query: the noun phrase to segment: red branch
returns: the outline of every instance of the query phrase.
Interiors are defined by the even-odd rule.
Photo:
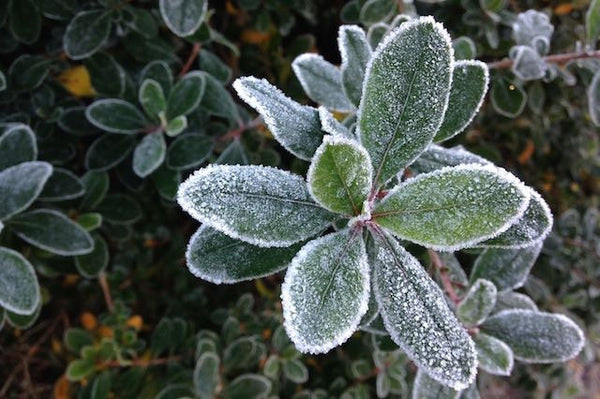
[[[201,48],[201,44],[196,42],[193,46],[191,51],[186,62],[183,66],[179,74],[179,78],[180,77],[184,75],[191,69],[192,65],[199,53]]]
[[[585,52],[578,52],[559,54],[543,57],[543,60],[548,63],[563,64],[571,61],[585,59],[596,58],[600,58],[600,49],[595,51]],[[504,60],[493,62],[487,64],[490,69],[507,69],[511,68],[515,61],[511,59],[504,59]]]
[[[449,276],[447,272],[448,270],[439,256],[434,250],[428,249],[428,253],[432,263],[438,269],[440,276],[442,284],[446,292],[451,300],[456,304],[457,304],[461,301],[459,297],[453,287]]]

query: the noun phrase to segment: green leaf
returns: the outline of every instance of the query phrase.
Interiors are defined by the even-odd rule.
[[[67,378],[71,381],[79,381],[89,376],[94,373],[95,369],[95,364],[93,359],[78,359],[71,362],[68,366],[65,374]]]
[[[180,79],[177,83],[170,91],[167,102],[167,121],[181,115],[187,115],[197,108],[200,103],[205,92],[206,82],[205,76],[202,72],[197,71],[186,74],[182,79]]]
[[[223,62],[220,58],[211,52],[204,49],[202,49],[198,56],[198,60],[200,69],[207,72],[223,84],[228,83],[231,78],[232,72],[228,65]]]
[[[81,275],[87,278],[94,278],[108,266],[109,259],[108,246],[105,240],[99,235],[95,234],[93,237],[94,245],[93,251],[88,254],[75,257],[75,264],[78,271]]]
[[[600,126],[600,71],[595,73],[595,74],[589,86],[587,94],[588,100],[588,110],[591,118],[593,122],[596,126]]]
[[[259,166],[240,166],[221,165],[207,167],[196,172],[179,187],[178,201],[182,208],[196,219],[234,238],[240,239],[255,245],[269,247],[273,246],[285,247],[313,236],[326,228],[333,219],[333,215],[323,209],[312,200],[305,183],[301,177],[274,168]]]
[[[342,75],[342,86],[347,97],[355,106],[359,105],[362,94],[362,89],[366,68],[372,54],[371,48],[367,40],[365,33],[360,27],[353,25],[342,25],[338,32],[338,46],[340,50],[342,61],[341,69]]]
[[[592,0],[592,1],[586,13],[585,25],[586,27],[586,41],[590,44],[594,44],[597,40],[600,33],[600,1],[596,0]]]
[[[164,136],[160,130],[146,135],[144,137],[136,147],[133,156],[133,169],[137,176],[142,178],[146,177],[156,170],[164,161],[166,154],[166,144]]]
[[[7,81],[5,75],[1,70],[0,72],[0,91],[2,91],[6,90],[7,86]]]
[[[461,392],[444,385],[427,375],[423,370],[419,368],[414,382],[412,398],[417,399],[457,399],[461,397]]]
[[[52,61],[45,57],[37,56],[32,56],[25,54],[19,57],[11,64],[8,75],[11,86],[11,88],[22,90],[32,90],[42,84],[49,72]]]
[[[67,55],[74,60],[84,59],[90,56],[99,50],[106,42],[109,36],[112,24],[110,13],[103,10],[80,11],[70,22],[67,28],[63,39],[64,49]]]
[[[105,370],[98,375],[94,380],[91,392],[90,399],[108,399],[109,397],[111,386],[111,375],[109,371]]]
[[[28,208],[34,202],[41,192],[44,186],[52,173],[52,167],[48,162],[24,162],[0,171],[0,199],[0,220],[4,220]]]
[[[373,220],[380,225],[392,231],[396,236],[436,250],[451,251],[469,247],[504,232],[522,216],[529,203],[530,195],[526,187],[514,176],[502,169],[489,165],[468,164],[455,167],[444,168],[434,172],[423,174],[408,180],[391,191],[385,199],[373,209]]]
[[[450,148],[446,148],[433,144],[423,153],[410,167],[411,171],[418,174],[431,172],[449,166],[457,166],[463,164],[482,164],[480,165],[492,164],[488,160],[466,150],[461,146]]]
[[[8,248],[0,247],[0,306],[13,313],[24,315],[29,315],[35,312],[36,307],[40,306],[41,300],[40,287],[33,267],[20,253]]]
[[[110,169],[122,162],[134,148],[136,143],[135,137],[128,135],[112,135],[106,134],[101,136],[95,140],[87,151],[85,160],[86,168],[92,171],[99,173]]]
[[[179,37],[183,37],[191,35],[198,29],[204,20],[207,10],[207,0],[160,0],[159,5],[161,15],[169,29]]]
[[[165,134],[171,137],[175,137],[184,131],[187,127],[187,120],[186,116],[181,115],[169,121],[167,125],[165,130]]]
[[[287,97],[278,89],[265,80],[261,80],[251,77],[245,77],[236,80],[233,85],[240,98],[261,114],[267,126],[274,137],[284,148],[297,157],[304,160],[310,160],[321,143],[324,135],[322,131],[318,111],[312,107],[301,105]]]
[[[467,60],[469,61],[455,61],[452,73],[452,84],[448,103],[448,107],[444,116],[443,122],[434,138],[435,142],[439,142],[447,140],[462,132],[470,123],[478,112],[486,95],[489,82],[489,72],[486,64],[479,61]]]
[[[497,313],[503,310],[510,309],[523,309],[536,311],[538,310],[537,306],[533,300],[526,295],[520,293],[508,291],[506,292],[499,292],[497,298],[496,304],[493,313]]]
[[[372,48],[377,49],[378,45],[382,42],[383,38],[388,34],[390,30],[390,26],[383,22],[379,22],[370,26],[367,32],[367,39],[371,47]]]
[[[118,99],[105,99],[96,101],[86,109],[86,116],[91,123],[98,128],[111,133],[132,134],[142,131],[148,124],[143,114],[139,111],[137,107],[126,101]]]
[[[234,139],[219,156],[214,162],[214,164],[225,165],[246,165],[250,164],[247,154],[242,144],[240,139]]]
[[[37,148],[35,135],[29,126],[21,124],[17,124],[8,128],[0,137],[0,171],[9,167],[25,162],[34,161],[37,157]]]
[[[42,302],[41,304],[41,300],[38,305],[35,309],[33,313],[28,315],[22,315],[11,312],[7,310],[6,312],[6,316],[8,323],[14,327],[14,328],[23,330],[28,328],[32,326],[38,319],[41,312]]]
[[[371,188],[372,170],[370,159],[367,152],[353,141],[332,136],[326,136],[324,142],[317,150],[309,169],[307,178],[310,192],[317,202],[327,209],[339,213],[356,216],[362,213],[364,201],[366,200]]]
[[[107,172],[98,172],[90,171],[81,177],[81,181],[83,184],[85,189],[85,193],[81,201],[80,208],[86,210],[96,207],[105,197],[109,187],[109,178]]]
[[[377,186],[383,184],[412,162],[427,148],[441,125],[448,102],[451,85],[453,60],[450,37],[444,28],[430,17],[424,17],[401,25],[401,27],[389,34],[377,48],[367,68],[361,103],[358,113],[358,122],[357,127],[361,141],[371,156],[375,173],[374,181]]]
[[[98,53],[84,60],[84,63],[90,75],[92,85],[95,91],[100,94],[107,97],[122,97],[126,88],[126,73],[122,66],[117,63],[113,57],[105,53]]]
[[[532,246],[544,240],[551,230],[553,223],[553,218],[549,207],[542,197],[534,190],[529,188],[531,199],[528,207],[522,217],[505,232],[496,237],[481,243],[481,246],[487,247],[504,248],[523,248]]]
[[[505,310],[487,319],[481,327],[482,331],[499,339],[506,343],[513,351],[515,359],[529,363],[546,363],[563,362],[575,357],[583,347],[585,340],[582,330],[570,319],[563,315],[538,312],[529,310],[515,309],[511,310]]]
[[[364,3],[361,9],[359,18],[362,24],[369,25],[383,21],[387,19],[393,15],[397,10],[397,6],[396,1],[392,0],[369,0]]]
[[[201,102],[202,108],[214,115],[224,117],[236,122],[239,122],[240,117],[235,103],[231,95],[217,79],[208,74],[203,72],[205,77],[206,87]]]
[[[169,169],[164,164],[154,172],[151,177],[157,190],[161,196],[169,201],[174,201],[176,197],[179,184],[181,183],[181,175],[180,171]]]
[[[298,359],[292,359],[283,363],[283,371],[286,378],[297,384],[302,384],[308,381],[309,375],[308,370],[304,364]]]
[[[485,371],[494,375],[509,376],[513,367],[513,353],[509,346],[500,340],[491,336],[482,333],[478,333],[473,337],[478,355],[479,367]]]
[[[10,26],[10,30],[12,34],[19,42],[27,44],[33,44],[38,40],[41,29],[41,15],[35,2],[31,0],[13,0],[9,2],[9,10],[8,8]]]
[[[98,228],[102,225],[102,216],[98,213],[90,212],[92,213],[88,213],[80,214],[77,219],[77,223],[87,231],[92,231]]]
[[[166,101],[162,87],[159,83],[151,79],[145,79],[143,82],[139,90],[138,99],[148,116],[152,118],[157,119],[160,114],[166,112]]]
[[[477,326],[487,318],[494,308],[497,296],[497,289],[493,283],[484,279],[477,279],[471,287],[466,295],[458,305],[456,314],[461,321],[467,325],[472,326]]]
[[[530,271],[538,257],[544,244],[540,242],[530,247],[511,249],[491,248],[484,250],[476,260],[473,267],[470,278],[471,282],[479,278],[484,278],[491,281],[495,284],[499,291],[505,291],[515,289],[521,287],[525,282]]]
[[[109,194],[104,198],[96,208],[96,210],[102,214],[104,220],[114,224],[132,224],[142,218],[142,211],[139,204],[134,199],[127,195],[123,194]]]
[[[321,125],[322,130],[334,136],[342,137],[348,139],[356,141],[356,136],[342,123],[336,120],[334,116],[324,107],[320,106],[318,109]]]
[[[348,229],[312,240],[304,246],[292,261],[286,274],[282,289],[282,305],[286,332],[299,351],[306,353],[324,353],[345,342],[356,330],[362,317],[367,309],[370,287],[369,267],[364,242],[360,233],[354,233]]]
[[[203,399],[212,399],[214,396],[221,382],[219,371],[220,365],[220,359],[217,354],[210,352],[204,352],[197,361],[194,369],[193,378],[195,392],[198,398]]]
[[[85,189],[82,183],[78,177],[67,169],[58,168],[54,168],[52,174],[51,174],[38,198],[40,200],[49,202],[70,200],[81,196],[85,193]]]
[[[149,63],[144,67],[140,74],[140,82],[143,82],[148,79],[154,80],[160,84],[164,93],[170,93],[173,81],[173,76],[170,68],[168,64],[164,61],[160,60],[156,60]]]
[[[70,328],[65,331],[63,339],[66,348],[74,354],[79,355],[82,349],[86,346],[93,345],[94,340],[90,333],[86,331],[81,328]]]
[[[473,381],[476,373],[477,363],[474,345],[468,334],[449,308],[440,288],[429,276],[416,258],[406,251],[393,237],[381,232],[375,236],[376,251],[374,265],[374,290],[385,326],[394,342],[402,348],[415,363],[437,381],[458,390],[463,389]]]
[[[190,239],[186,253],[187,266],[191,273],[198,277],[216,284],[229,284],[264,277],[280,271],[287,267],[302,245],[297,244],[284,248],[262,248],[234,239],[203,224]]]
[[[19,237],[32,245],[57,255],[70,256],[87,254],[93,251],[93,240],[87,231],[61,213],[53,210],[45,209],[39,209],[18,215],[6,221],[6,225],[12,229]]]
[[[80,137],[93,135],[98,132],[98,129],[87,120],[85,113],[86,107],[84,106],[74,106],[65,108],[58,121],[58,126],[67,133]]]
[[[226,399],[266,399],[270,393],[272,384],[270,380],[262,376],[254,374],[244,374],[231,381],[224,391],[223,394]]]
[[[342,73],[337,67],[326,61],[321,55],[310,53],[305,53],[295,58],[292,64],[292,67],[296,75],[308,97],[317,103],[331,110],[343,112],[353,111],[355,108],[345,95],[342,85]]]
[[[496,80],[492,80],[492,87],[490,93],[491,102],[495,110],[502,115],[509,118],[514,118],[520,114],[526,105],[527,100],[527,96],[523,89],[518,85],[514,83],[510,83],[503,79]]]
[[[453,40],[452,44],[454,51],[454,55],[456,60],[469,60],[474,59],[477,55],[477,51],[475,42],[467,36],[461,36]]]
[[[185,134],[174,140],[168,149],[166,160],[166,164],[170,169],[180,170],[191,169],[200,165],[205,162],[212,153],[214,146],[214,139],[198,134]]]

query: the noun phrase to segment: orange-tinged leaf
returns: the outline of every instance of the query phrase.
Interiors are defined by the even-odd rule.
[[[67,378],[63,374],[56,382],[54,386],[53,393],[53,399],[68,399],[71,397],[70,392],[70,384]]]
[[[235,7],[231,1],[232,0],[227,0],[226,5],[226,12],[231,15],[237,15],[239,12],[239,10]]]
[[[90,331],[94,330],[97,328],[98,324],[96,317],[91,313],[89,312],[83,312],[80,316],[80,321],[85,330]]]
[[[114,335],[114,330],[110,327],[102,325],[103,326],[100,326],[98,330],[98,334],[103,338],[112,338]]]
[[[66,286],[72,286],[79,281],[80,277],[79,275],[75,274],[68,274],[64,276],[63,284]]]
[[[94,97],[96,94],[92,86],[89,73],[86,67],[80,64],[79,66],[75,66],[64,71],[58,76],[57,81],[70,93],[76,97]]]
[[[563,16],[569,14],[573,11],[574,8],[572,4],[568,3],[564,3],[557,5],[554,9],[554,15],[559,16]]]
[[[528,162],[531,158],[533,155],[535,151],[535,146],[532,140],[528,139],[527,142],[526,146],[523,150],[519,155],[518,157],[518,161],[520,164],[524,164]]]
[[[62,351],[62,346],[61,341],[55,338],[52,338],[51,343],[52,351],[56,354],[60,354]]]
[[[241,40],[245,43],[258,45],[270,42],[269,41],[271,36],[269,33],[251,29],[247,29],[242,32]]]
[[[133,327],[135,330],[140,331],[143,325],[143,320],[141,316],[139,315],[134,315],[127,320],[126,325],[130,327]]]

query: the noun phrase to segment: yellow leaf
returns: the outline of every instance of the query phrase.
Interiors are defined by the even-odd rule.
[[[86,67],[82,65],[75,66],[64,71],[58,76],[57,81],[70,93],[76,97],[94,97],[96,94],[91,84],[91,81],[89,73]]]

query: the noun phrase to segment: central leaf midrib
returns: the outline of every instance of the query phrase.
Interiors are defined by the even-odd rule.
[[[333,153],[331,153],[330,156],[335,168],[336,174],[341,184],[344,188],[347,194],[347,196],[350,202],[353,212],[354,215],[358,215],[359,213],[350,189],[346,183],[345,179],[343,178],[335,157]]]
[[[224,193],[224,195],[228,195],[232,196],[237,195],[244,195],[255,198],[264,199],[269,199],[284,202],[293,203],[305,206],[314,207],[321,209],[323,208],[317,203],[307,201],[285,198],[274,195],[268,194],[262,194],[252,193],[241,191],[232,192]]]

